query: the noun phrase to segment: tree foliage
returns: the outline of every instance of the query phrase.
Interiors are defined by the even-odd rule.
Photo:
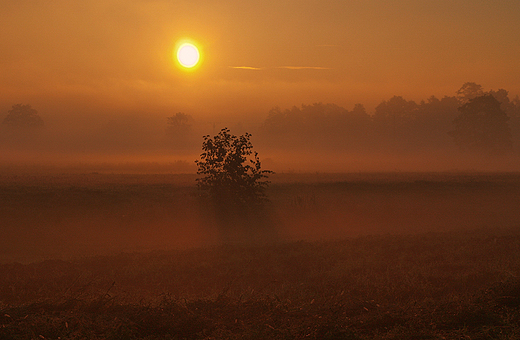
[[[185,149],[190,148],[194,145],[196,141],[193,129],[193,125],[194,121],[193,117],[187,114],[179,112],[174,115],[167,117],[166,135],[172,147],[179,149]]]
[[[467,82],[462,85],[462,87],[455,93],[457,94],[457,98],[461,104],[465,104],[467,103],[471,100],[477,97],[483,96],[485,93],[482,86],[481,85],[474,82]]]
[[[520,149],[520,100],[518,96],[510,98],[507,90],[502,89],[485,91],[481,85],[473,82],[465,82],[455,95],[440,97],[431,96],[425,100],[417,102],[398,96],[382,101],[370,115],[360,103],[351,111],[337,105],[317,103],[283,110],[277,107],[270,111],[260,130],[261,143],[273,147],[280,147],[286,150],[304,148],[308,150],[326,150],[377,152],[384,150],[410,152],[433,150],[449,150],[457,146],[467,150],[471,149],[488,152],[492,149],[508,149],[513,147],[517,153]],[[463,118],[458,119],[454,130],[454,121],[461,113],[460,108],[476,98],[486,95],[494,97],[500,104],[500,108],[506,115],[506,122],[499,123],[501,114],[489,115],[491,125],[481,128],[486,137],[475,137],[471,143],[464,135]],[[491,137],[493,129],[498,137]],[[476,143],[475,138],[481,140]]]
[[[352,112],[335,104],[316,103],[311,105],[294,106],[290,109],[282,110],[278,107],[271,109],[261,128],[261,132],[266,142],[276,146],[281,145],[285,148],[305,146],[307,148],[325,147],[332,148],[343,148],[347,145],[354,144],[362,144],[369,128],[370,118],[362,104],[356,104]]]
[[[477,150],[499,151],[508,150],[512,148],[511,132],[508,123],[509,118],[505,112],[501,108],[501,103],[491,94],[487,94],[471,99],[459,108],[460,115],[454,119],[455,129],[449,133],[454,139],[455,143],[464,149]]]
[[[225,128],[212,138],[208,135],[204,136],[201,159],[196,161],[198,168],[197,174],[204,176],[197,179],[199,189],[206,191],[211,199],[219,206],[233,206],[248,207],[261,204],[267,200],[266,189],[269,183],[266,179],[271,171],[261,169],[261,164],[257,152],[253,152],[253,146],[250,140],[251,134],[247,133],[241,136],[231,135],[229,129]]]
[[[170,117],[167,117],[167,119],[168,129],[172,131],[173,132],[177,132],[185,130],[190,130],[192,126],[194,120],[191,116],[181,112],[179,112],[174,115]]]
[[[40,127],[44,125],[43,119],[39,116],[37,110],[33,109],[30,105],[17,104],[12,106],[12,109],[8,111],[8,114],[3,121],[5,125],[17,128],[29,128]]]

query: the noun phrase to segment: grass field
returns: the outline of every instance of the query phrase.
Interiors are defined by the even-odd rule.
[[[281,174],[274,176],[269,192],[271,204],[267,221],[270,225],[261,242],[223,244],[222,232],[198,201],[192,175],[118,175],[0,176],[0,224],[2,228],[0,278],[0,339],[59,338],[92,339],[520,339],[520,174],[410,174],[388,173],[383,174]]]

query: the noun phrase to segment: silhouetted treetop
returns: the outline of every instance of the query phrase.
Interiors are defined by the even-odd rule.
[[[264,143],[273,147],[290,148],[353,150],[378,150],[391,149],[395,151],[434,149],[452,148],[454,139],[459,132],[452,131],[455,118],[461,115],[459,108],[478,97],[490,95],[500,102],[500,108],[508,118],[506,125],[510,128],[510,140],[515,146],[520,144],[520,97],[509,99],[509,93],[504,89],[485,91],[481,85],[473,82],[465,82],[454,96],[445,96],[441,98],[431,96],[418,103],[398,95],[382,101],[370,115],[362,105],[357,103],[351,111],[337,105],[317,103],[283,110],[278,107],[271,109],[260,130]],[[457,142],[465,145],[465,149],[469,148],[467,143],[463,143],[457,138]],[[496,113],[490,117],[501,116]],[[498,118],[493,121],[498,124]]]
[[[415,112],[418,108],[418,105],[413,101],[406,101],[403,97],[399,96],[395,96],[390,99],[386,101],[381,102],[375,109],[374,120],[391,120],[395,119],[400,120],[413,118]]]
[[[194,121],[193,117],[187,114],[179,112],[174,115],[167,117],[166,135],[168,139],[168,146],[175,149],[179,150],[183,150],[190,149],[196,147],[196,137],[194,133],[193,128]]]
[[[365,135],[371,120],[362,104],[356,104],[353,111],[349,111],[342,107],[335,104],[316,103],[311,105],[303,105],[299,107],[294,106],[290,109],[282,110],[278,107],[271,109],[262,127],[262,132],[265,138],[285,147],[290,146],[300,146],[305,145],[309,147],[327,146],[336,148],[349,143],[357,137],[355,136]]]
[[[167,117],[167,123],[169,128],[176,129],[190,129],[192,125],[194,120],[191,116],[181,112],[179,112],[174,115],[169,117]]]
[[[501,108],[501,104],[492,94],[487,94],[471,99],[459,108],[460,115],[455,118],[454,122],[455,126],[454,130],[449,132],[457,145],[464,149],[476,150],[499,151],[509,150],[512,146],[511,133],[508,123],[509,118]]]
[[[12,106],[12,109],[8,111],[8,114],[5,118],[2,123],[5,125],[17,128],[29,128],[40,127],[44,125],[44,121],[38,114],[38,112],[29,105],[16,104]]]
[[[474,82],[467,82],[462,85],[462,87],[455,93],[457,94],[457,98],[461,104],[464,104],[477,97],[481,96],[485,94],[481,85]]]

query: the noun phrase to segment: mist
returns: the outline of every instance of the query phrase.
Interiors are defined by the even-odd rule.
[[[0,338],[204,338],[290,339],[453,338],[516,337],[520,332],[520,227],[520,46],[518,1],[454,1],[394,0],[380,1],[98,0],[82,1],[0,0],[0,281]],[[191,54],[178,53],[189,43]]]
[[[423,171],[520,171],[520,102],[505,89],[484,91],[481,85],[474,83],[465,83],[454,96],[432,97],[416,102],[397,95],[382,101],[370,112],[360,103],[347,108],[331,103],[312,103],[284,108],[274,107],[261,114],[253,108],[248,112],[207,116],[193,112],[174,111],[170,108],[150,107],[148,111],[92,107],[71,103],[65,105],[29,106],[43,123],[39,126],[11,126],[8,119],[15,105],[4,108],[0,133],[1,164],[3,171],[111,172],[126,173],[195,173],[195,161],[200,155],[203,135],[213,136],[226,126],[235,136],[250,132],[253,143],[265,167],[276,172],[378,172],[393,171],[404,172]],[[456,118],[461,115],[460,108],[476,96],[487,94],[497,99],[505,118],[503,136],[510,144],[510,148],[502,148],[491,145],[476,147],[457,144],[457,140],[451,135],[456,127]]]
[[[7,109],[0,125],[0,180],[3,186],[4,232],[3,249],[6,260],[32,261],[50,256],[62,258],[127,251],[145,251],[161,249],[203,247],[238,241],[238,237],[267,240],[262,228],[227,230],[228,221],[220,221],[200,200],[196,186],[197,168],[195,161],[200,159],[203,135],[213,136],[226,126],[233,135],[252,134],[251,141],[264,169],[275,171],[268,193],[271,202],[262,221],[269,232],[268,241],[336,239],[369,234],[435,232],[487,227],[510,228],[518,223],[516,182],[520,164],[520,102],[505,90],[485,90],[477,83],[465,83],[453,96],[431,97],[417,102],[396,96],[383,100],[371,110],[359,103],[346,108],[336,104],[313,103],[283,108],[277,107],[249,116],[244,113],[208,116],[162,108],[145,111],[104,109],[72,105],[40,108],[26,104],[15,104]],[[476,107],[479,118],[488,111],[492,128],[484,138],[457,141],[457,121]],[[482,99],[495,106],[479,106]]]

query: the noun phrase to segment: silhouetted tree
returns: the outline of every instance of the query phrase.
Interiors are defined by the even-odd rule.
[[[357,117],[362,117],[362,119],[365,119],[367,117],[367,113],[365,108],[363,104],[357,103],[356,105],[355,103],[353,110],[352,109],[352,114]]]
[[[457,98],[461,106],[466,103],[471,99],[485,95],[491,95],[501,103],[500,107],[506,114],[509,117],[508,124],[510,128],[512,143],[516,145],[520,144],[520,102],[517,95],[514,99],[509,99],[509,92],[504,89],[499,89],[496,91],[492,90],[485,92],[480,84],[467,82],[457,92]]]
[[[196,161],[198,168],[197,173],[203,176],[197,179],[197,187],[206,192],[209,199],[211,216],[215,218],[223,243],[271,241],[276,237],[267,203],[266,189],[269,183],[266,179],[271,171],[261,169],[261,164],[257,153],[252,151],[251,135],[247,133],[240,136],[231,135],[229,129],[224,128],[215,137],[204,136],[202,158]]]
[[[455,129],[448,133],[453,137],[456,144],[463,149],[477,150],[498,151],[509,150],[512,146],[511,133],[508,124],[509,118],[501,108],[501,103],[490,94],[472,98],[458,109],[460,114],[454,119]]]
[[[470,100],[480,96],[482,96],[486,93],[483,90],[482,86],[473,82],[467,82],[462,85],[462,86],[456,93],[460,104],[464,104],[469,102]]]
[[[412,118],[413,114],[417,109],[417,104],[413,101],[406,101],[403,97],[399,96],[395,96],[390,99],[386,101],[381,102],[375,109],[374,119],[379,120],[389,121],[390,122],[396,119],[401,122],[408,119]]]
[[[403,144],[407,140],[409,132],[413,130],[412,124],[417,113],[418,105],[413,101],[408,101],[400,96],[395,96],[387,101],[383,101],[375,108],[375,112],[373,118],[375,127],[379,133],[379,138],[383,138],[383,142],[392,141],[391,145]]]
[[[511,131],[511,135],[513,143],[518,146],[520,143],[520,100],[517,95],[512,99],[509,98],[509,92],[504,89],[500,89],[496,91],[492,90],[483,93],[485,94],[490,94],[501,103],[500,107],[506,114],[509,118],[508,123]]]
[[[12,106],[12,109],[8,111],[8,115],[6,116],[2,123],[7,126],[15,128],[34,128],[41,127],[45,124],[43,120],[38,114],[38,112],[29,105],[16,104]]]
[[[187,130],[191,129],[193,121],[193,119],[191,116],[181,112],[179,112],[174,115],[170,117],[167,117],[167,121],[168,127],[171,130],[175,132],[183,130]]]
[[[272,144],[286,148],[295,147],[304,147],[309,149],[322,147],[335,148],[343,148],[361,144],[360,140],[366,139],[371,121],[363,105],[357,104],[351,112],[344,108],[334,104],[315,103],[311,105],[303,105],[299,108],[294,106],[290,109],[282,110],[277,107],[270,110],[267,118],[263,123],[261,131],[265,140],[269,140]]]
[[[251,134],[247,133],[241,136],[231,135],[229,129],[225,128],[212,138],[208,135],[204,136],[201,159],[196,161],[198,168],[197,174],[204,176],[197,179],[198,188],[207,192],[212,201],[220,207],[230,207],[247,208],[260,205],[267,200],[266,191],[269,181],[265,180],[272,171],[261,169],[261,164],[257,152],[253,152],[253,146],[250,140]]]
[[[171,140],[174,147],[181,148],[185,148],[195,142],[194,138],[192,125],[194,121],[193,117],[181,112],[179,112],[174,115],[170,117],[167,117],[167,126],[166,131],[167,137]]]
[[[452,145],[452,141],[447,132],[453,128],[453,121],[458,114],[459,102],[455,96],[450,97],[444,96],[441,100],[434,96],[430,96],[426,101],[421,101],[414,119],[410,133],[411,137],[408,142],[416,148],[422,148],[427,147],[440,148]]]
[[[513,142],[516,148],[518,148],[520,144],[520,99],[518,95],[510,101],[508,106],[505,111],[510,119],[509,124],[511,131]]]

